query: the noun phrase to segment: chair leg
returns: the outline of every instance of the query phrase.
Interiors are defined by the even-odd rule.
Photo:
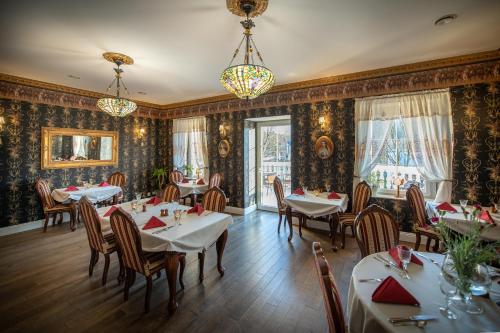
[[[433,247],[433,252],[438,252],[439,250],[439,239],[435,239],[435,243]]]
[[[93,275],[93,271],[95,264],[95,256],[97,251],[91,249],[91,254],[89,268],[89,277]]]
[[[61,213],[63,212],[59,213],[59,217],[58,224],[62,224],[63,220],[63,213]]]
[[[46,232],[49,220],[49,214],[47,213],[45,213],[45,221],[43,229],[43,232]]]
[[[279,214],[279,221],[278,228],[278,232],[279,234],[280,230],[282,219],[282,215],[281,211],[277,214]]]
[[[429,251],[431,240],[431,238],[429,237],[427,237],[426,245],[425,250],[426,248],[426,252],[430,252]]]
[[[302,229],[303,217],[301,216],[298,217],[299,223],[299,236],[302,237]]]
[[[158,271],[156,274],[156,278],[159,279],[161,278],[161,271]]]
[[[119,274],[117,279],[119,284],[121,284],[125,279],[125,272],[123,264],[123,260],[120,252],[119,251],[115,252],[117,253],[119,264]]]
[[[203,252],[198,253],[199,265],[199,281],[202,282],[204,278],[204,268],[205,254],[205,250],[201,251]]]
[[[107,276],[109,268],[110,262],[110,255],[108,254],[104,254],[105,259],[105,263],[102,278],[102,284],[103,286],[106,284],[107,280]]]
[[[345,237],[347,226],[345,224],[341,224],[341,248],[344,249],[345,247]]]
[[[132,271],[132,270],[128,268],[126,268],[125,278],[124,297],[124,301],[126,301],[128,300],[130,285],[131,287]]]
[[[186,256],[182,256],[178,259],[180,259],[180,265],[179,282],[182,290],[184,289],[183,276],[186,264]]]
[[[421,241],[421,236],[420,232],[417,232],[416,235],[416,240],[414,248],[415,251],[418,251],[419,249],[419,248]]]
[[[150,307],[150,302],[152,287],[152,278],[153,277],[150,276],[146,277],[146,282],[147,287],[145,299],[145,313],[149,313]]]
[[[52,216],[52,225],[55,225],[56,220],[58,213],[54,213]]]

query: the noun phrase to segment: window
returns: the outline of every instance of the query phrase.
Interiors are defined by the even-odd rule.
[[[197,176],[199,175],[206,178],[208,175],[208,156],[206,134],[206,122],[205,117],[193,117],[195,118],[175,119],[173,123],[173,143],[174,167],[188,176]]]

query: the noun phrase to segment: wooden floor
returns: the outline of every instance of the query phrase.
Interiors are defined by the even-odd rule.
[[[75,232],[69,231],[68,224],[49,226],[47,233],[35,230],[0,238],[0,331],[19,332],[163,332],[327,332],[327,327],[322,298],[313,262],[311,242],[320,240],[333,267],[345,310],[349,281],[352,269],[361,256],[353,238],[348,237],[346,249],[333,253],[327,235],[305,230],[302,240],[294,228],[294,239],[289,244],[286,232],[277,233],[277,214],[258,211],[243,217],[235,217],[235,222],[230,228],[223,262],[226,268],[226,276],[220,277],[216,269],[215,245],[208,251],[205,266],[205,280],[201,285],[198,280],[197,255],[188,256],[185,277],[186,290],[178,292],[179,309],[175,315],[167,316],[168,287],[165,274],[154,282],[150,314],[143,314],[145,280],[139,275],[131,291],[128,302],[123,302],[122,286],[117,285],[117,260],[113,254],[107,286],[102,287],[100,281],[103,265],[102,256],[92,277],[88,277],[89,247],[82,223]]]

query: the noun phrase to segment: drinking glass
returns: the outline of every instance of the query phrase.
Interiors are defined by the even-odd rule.
[[[306,192],[307,192],[308,187],[307,186],[303,186],[303,191]]]
[[[412,253],[412,249],[405,246],[399,246],[397,247],[398,251],[398,255],[403,265],[403,268],[406,272],[407,268],[407,267],[411,259]]]
[[[458,318],[457,314],[450,308],[451,303],[452,303],[451,299],[457,294],[457,290],[455,286],[448,281],[442,273],[440,273],[439,278],[439,283],[441,291],[445,297],[445,304],[439,308],[441,314],[450,320],[454,320]]]
[[[135,194],[137,202],[138,201],[140,201],[142,197],[142,193],[139,192]]]
[[[460,205],[461,207],[465,209],[468,203],[468,200],[466,199],[461,199],[460,201],[459,199]]]
[[[488,295],[492,282],[489,271],[488,267],[484,264],[479,264],[474,268],[474,272],[471,281],[471,286],[470,290],[472,295],[477,296],[481,296]]]
[[[175,209],[174,212],[174,219],[178,226],[182,223],[180,223],[181,215],[182,211],[179,209]]]
[[[324,186],[326,187],[325,188],[328,193],[330,192],[331,187],[332,186],[328,184]]]

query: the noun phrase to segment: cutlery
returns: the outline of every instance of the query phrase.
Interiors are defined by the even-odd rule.
[[[378,259],[376,260],[383,262],[386,267],[394,268],[395,270],[399,272],[401,276],[407,279],[410,279],[410,277],[407,272],[406,272],[399,267],[394,263],[391,261],[390,261],[378,254],[373,258]]]
[[[159,230],[152,232],[152,234],[157,234],[167,230],[174,227],[175,226],[169,226],[164,228],[163,228]]]
[[[421,321],[409,321],[403,322],[393,323],[393,325],[398,326],[415,326],[419,328],[423,328],[426,326],[427,322],[428,321],[424,321],[420,320]]]
[[[401,268],[392,261],[392,258],[388,257],[389,258],[383,258],[385,259],[393,266],[398,268],[403,271],[405,275],[403,277],[407,279],[411,279],[411,278],[406,268],[403,265],[403,268]]]
[[[418,252],[412,252],[416,255],[422,258],[427,260],[441,268],[441,264],[437,261],[429,257]]]
[[[368,278],[364,279],[358,279],[358,282],[362,283],[363,282],[381,282],[385,279],[381,278]]]
[[[394,324],[395,323],[412,322],[425,321],[437,320],[437,317],[432,315],[413,315],[415,316],[403,317],[392,317],[388,319],[388,321]]]

